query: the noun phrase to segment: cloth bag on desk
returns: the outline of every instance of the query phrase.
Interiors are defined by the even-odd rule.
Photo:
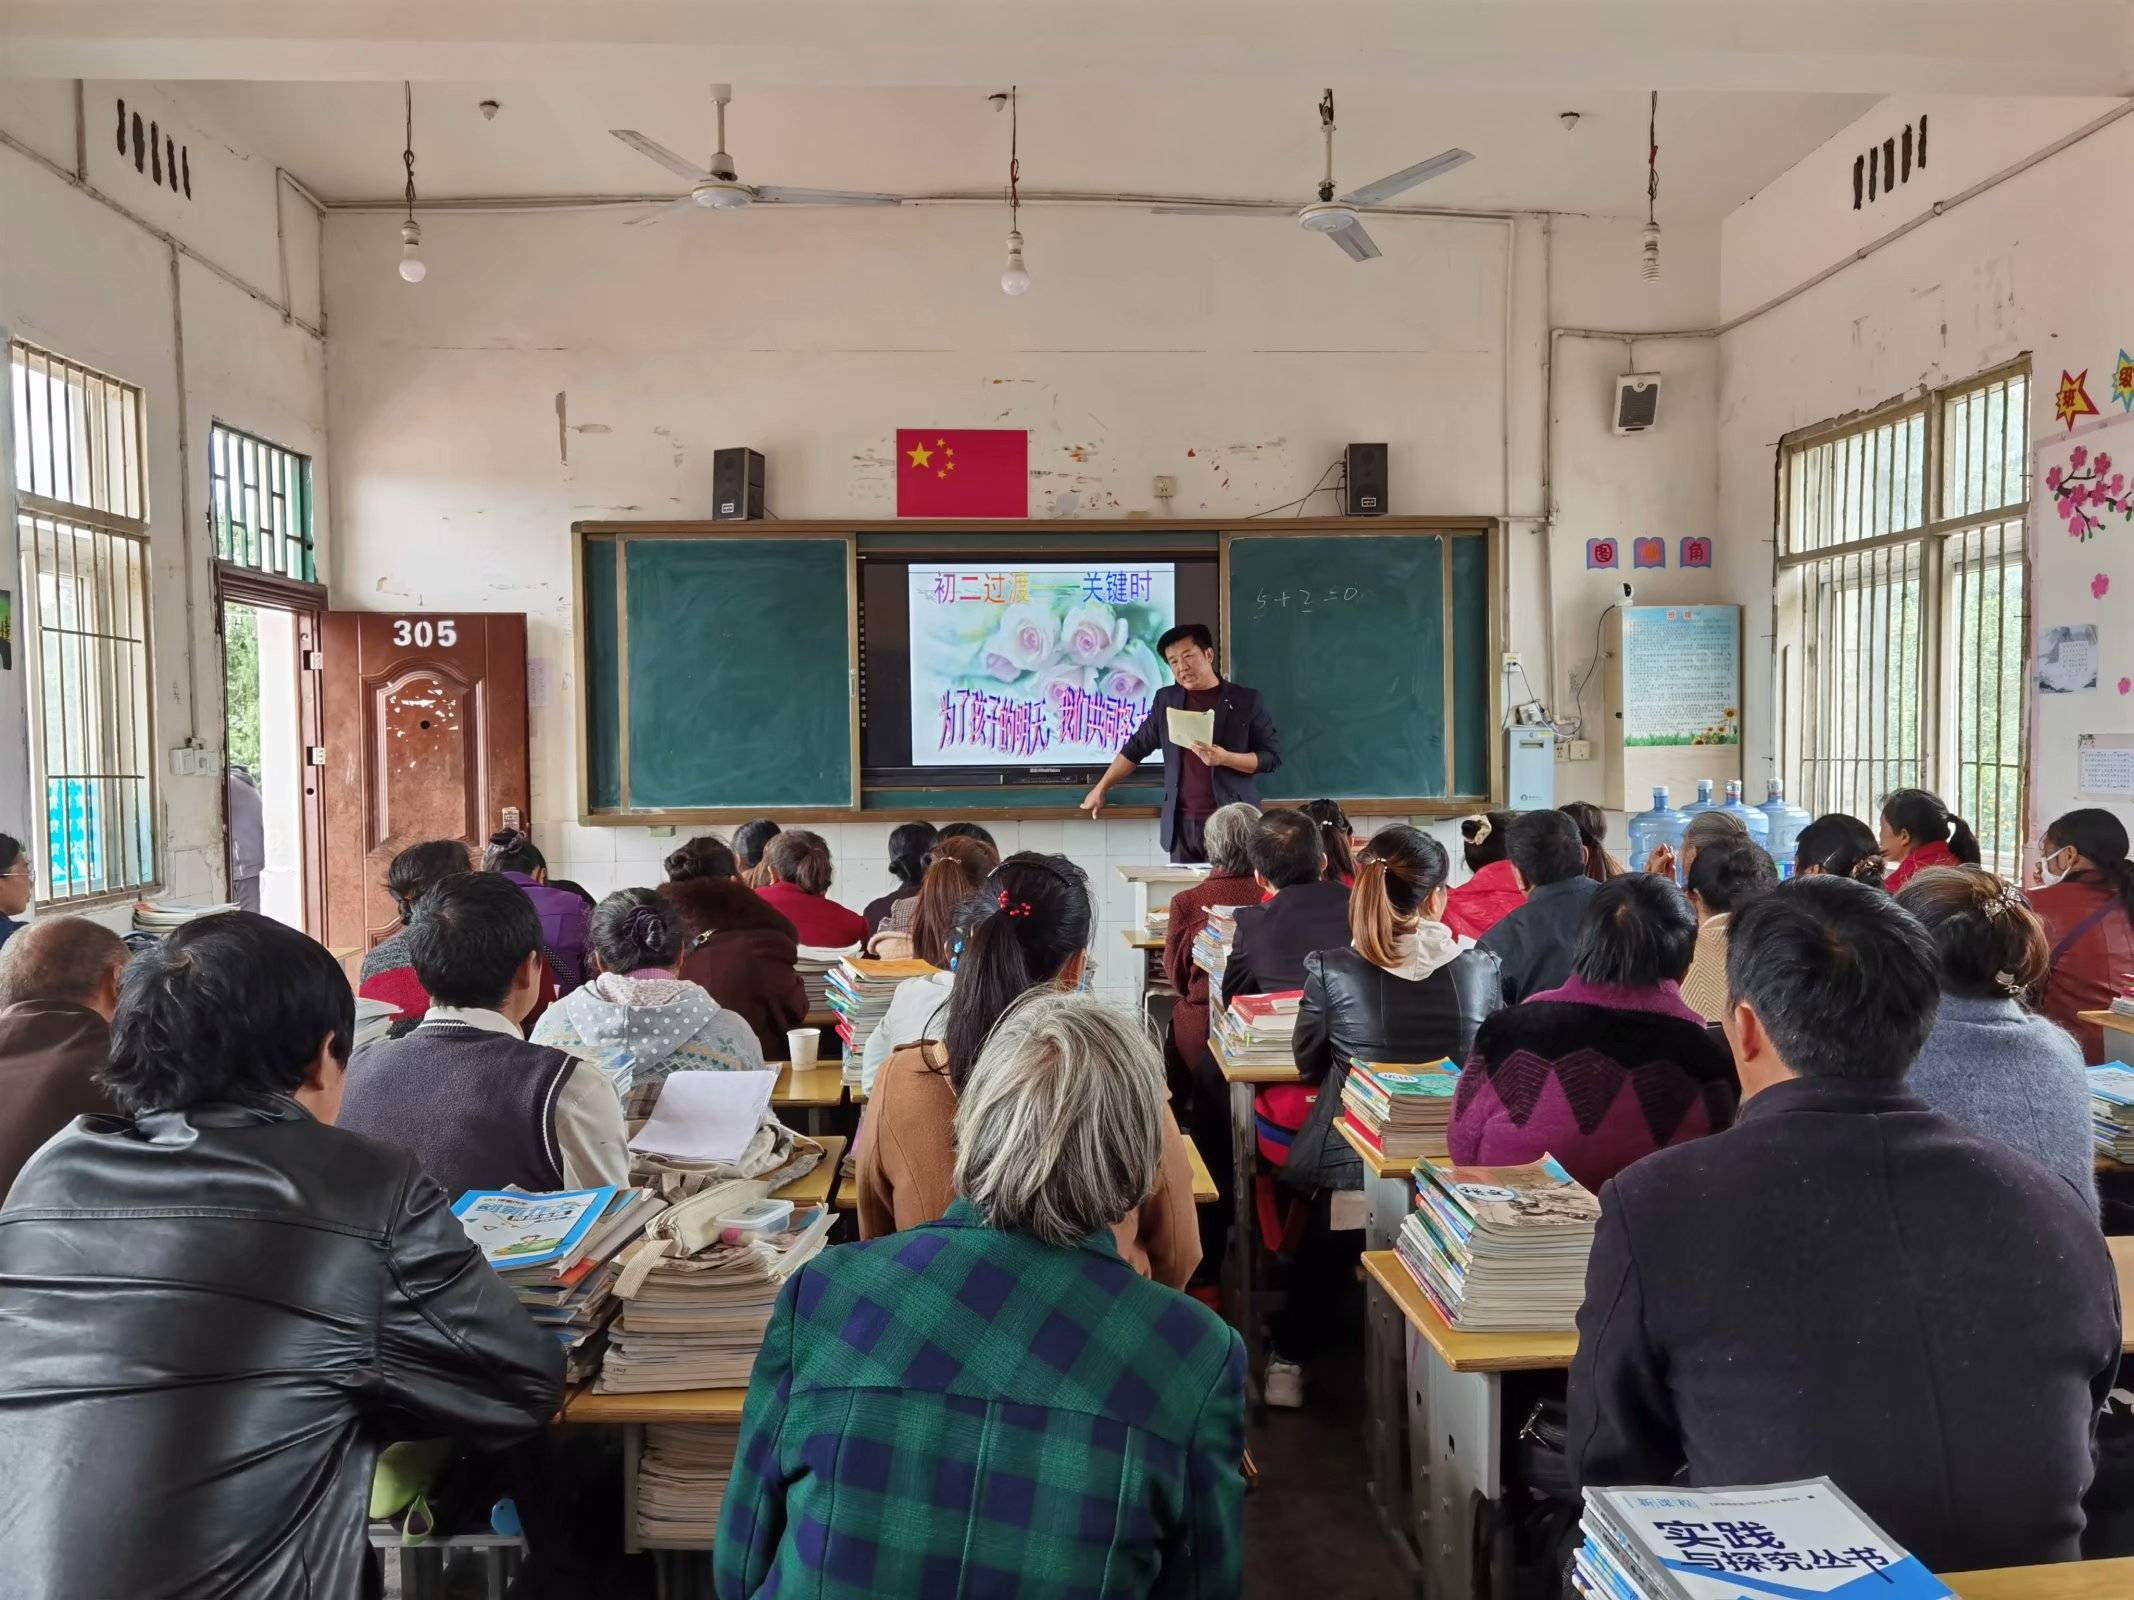
[[[765,1193],[806,1177],[826,1156],[826,1148],[815,1140],[783,1125],[774,1114],[767,1114],[740,1157],[732,1162],[697,1162],[637,1151],[632,1151],[632,1181],[671,1201],[682,1201],[713,1185],[737,1179],[759,1180]],[[633,1138],[643,1124],[630,1127]],[[671,1210],[660,1221],[673,1218]]]

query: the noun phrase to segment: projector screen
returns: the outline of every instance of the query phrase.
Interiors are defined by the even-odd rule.
[[[925,767],[1103,765],[1145,717],[1156,689],[1171,679],[1155,643],[1177,621],[1174,562],[1044,563],[913,564],[908,569],[911,765]]]

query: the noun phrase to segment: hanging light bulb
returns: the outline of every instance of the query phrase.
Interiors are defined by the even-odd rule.
[[[1648,220],[1642,235],[1642,275],[1646,281],[1656,281],[1660,275],[1659,255],[1661,230],[1656,220],[1656,203],[1659,184],[1657,172],[1657,91],[1653,91],[1650,100],[1648,135]]]
[[[1006,265],[1000,277],[1001,289],[1009,296],[1019,296],[1027,292],[1032,281],[1023,259],[1023,237],[1019,231],[1011,231],[1007,238],[1008,252]]]
[[[405,139],[403,156],[406,173],[405,192],[406,215],[401,230],[403,248],[398,267],[399,276],[409,284],[420,283],[426,276],[427,268],[419,253],[420,229],[414,217],[416,194],[414,174],[415,158],[412,148],[412,84],[404,81]]]

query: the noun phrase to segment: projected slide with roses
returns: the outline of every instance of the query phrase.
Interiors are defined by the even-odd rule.
[[[976,563],[909,567],[910,670],[913,764],[922,766],[1103,764],[1147,715],[1155,690],[1170,679],[1155,642],[1176,620],[1175,567],[1169,562],[999,565]]]

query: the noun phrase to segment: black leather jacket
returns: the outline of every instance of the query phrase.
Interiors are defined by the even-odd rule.
[[[81,1117],[28,1163],[0,1212],[0,1595],[72,1597],[353,1597],[362,1593],[366,1510],[376,1446],[397,1438],[456,1435],[475,1448],[496,1448],[528,1436],[552,1415],[562,1392],[562,1355],[470,1245],[441,1191],[406,1152],[319,1124],[291,1100],[124,1117]]]
[[[1294,1035],[1293,1054],[1304,1083],[1321,1085],[1318,1097],[1292,1144],[1282,1180],[1296,1187],[1356,1189],[1362,1186],[1362,1163],[1353,1149],[1332,1131],[1341,1111],[1341,1093],[1353,1059],[1416,1064],[1446,1058],[1463,1065],[1481,1021],[1503,1005],[1498,958],[1478,949],[1464,951],[1421,979],[1402,979],[1373,964],[1352,948],[1320,950],[1304,958],[1304,991]]]

